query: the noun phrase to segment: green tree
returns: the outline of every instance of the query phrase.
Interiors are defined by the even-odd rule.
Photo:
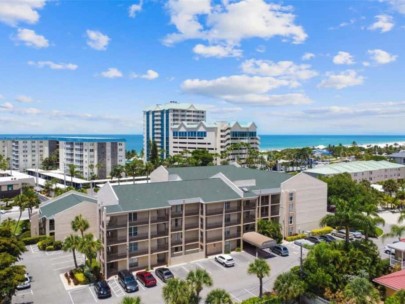
[[[112,179],[115,177],[118,179],[118,184],[120,184],[120,180],[122,176],[122,175],[125,171],[123,166],[119,165],[117,165],[112,168],[114,169],[112,169],[110,174]]]
[[[405,226],[403,225],[392,225],[391,228],[390,232],[383,235],[382,238],[385,239],[389,237],[398,237],[399,241],[401,238],[405,233]]]
[[[273,239],[279,244],[283,241],[283,236],[281,232],[281,225],[278,223],[274,221],[270,220],[260,219],[258,222],[258,232]]]
[[[71,186],[73,186],[73,178],[80,172],[77,170],[77,166],[73,164],[68,164],[68,171],[71,178]]]
[[[196,149],[191,152],[191,158],[189,158],[190,162],[192,159],[193,163],[191,163],[195,166],[205,166],[212,165],[213,163],[214,157],[208,150],[204,149]]]
[[[24,187],[22,192],[26,197],[27,201],[26,202],[26,207],[28,210],[29,219],[31,219],[32,212],[33,208],[38,208],[38,207],[40,204],[40,200],[38,196],[38,195],[33,188],[34,187]]]
[[[70,234],[70,235],[66,237],[63,243],[63,248],[62,246],[63,251],[65,251],[72,252],[74,261],[75,268],[78,268],[77,260],[76,255],[76,251],[80,248],[81,244],[81,239],[80,237],[76,235]]]
[[[155,141],[152,141],[150,144],[150,154],[149,161],[155,166],[157,166],[159,163],[160,158],[159,156],[158,149],[157,145]]]
[[[135,297],[125,296],[120,303],[121,304],[141,304],[141,300],[140,297]]]
[[[248,274],[252,274],[257,276],[259,280],[259,298],[262,298],[263,294],[263,278],[270,275],[270,267],[267,262],[263,259],[256,259],[251,263],[249,264],[248,269]]]
[[[0,283],[0,303],[7,303],[11,302],[11,299],[15,292],[17,286],[24,281],[25,267],[22,265],[15,265],[15,263],[21,259],[22,253],[26,250],[23,242],[19,240],[11,230],[10,225],[1,223],[0,228]]]
[[[405,303],[405,290],[400,290],[393,295],[386,299],[384,303],[387,304],[401,304]]]
[[[286,303],[294,303],[296,299],[300,296],[305,293],[307,287],[305,282],[294,272],[290,271],[282,274],[278,276],[274,284],[274,291],[277,293],[278,297]]]
[[[84,254],[86,258],[86,262],[89,267],[91,267],[92,263],[92,261],[96,258],[98,251],[100,251],[102,247],[100,240],[95,239],[92,233],[89,233],[84,235],[81,239],[81,241],[79,247],[79,251],[83,253]]]
[[[399,186],[396,180],[390,179],[385,181],[384,180],[383,186],[383,190],[391,196],[392,196],[399,190]]]
[[[71,227],[73,231],[78,232],[76,231],[80,231],[81,236],[83,239],[84,235],[84,231],[86,231],[89,227],[89,221],[80,214],[76,216],[75,217],[71,223]]]
[[[135,185],[135,179],[136,175],[140,172],[143,167],[143,163],[142,160],[135,159],[129,163],[128,162],[125,166],[125,172],[127,176],[132,176],[133,178],[133,182]]]
[[[194,294],[194,295],[198,302],[200,298],[200,294],[203,288],[203,286],[207,286],[208,287],[212,286],[213,282],[211,277],[206,270],[198,268],[198,269],[189,272],[186,279],[187,281],[190,285]]]
[[[208,293],[205,303],[208,304],[231,304],[234,302],[232,302],[230,294],[225,290],[223,289],[214,289]]]
[[[356,182],[352,180],[351,176],[347,173],[342,173],[344,174],[340,174],[328,177],[319,178],[328,184],[328,204],[334,204],[334,200],[338,198],[347,201],[351,200],[358,195],[358,188]]]
[[[190,304],[192,295],[191,289],[188,283],[188,282],[185,281],[177,278],[173,278],[173,279],[168,280],[166,285],[163,288],[162,293],[164,301],[167,304]]]
[[[357,304],[375,304],[380,303],[380,298],[378,290],[376,290],[371,282],[365,278],[359,277],[355,277],[349,281],[345,288],[343,292],[348,301],[350,299],[350,303]]]
[[[7,159],[2,155],[0,155],[0,170],[7,170],[9,166],[9,163]]]
[[[14,235],[17,231],[17,229],[22,216],[23,211],[27,208],[28,200],[28,198],[23,194],[18,194],[14,199],[14,206],[20,207],[19,208],[19,215],[14,231]]]

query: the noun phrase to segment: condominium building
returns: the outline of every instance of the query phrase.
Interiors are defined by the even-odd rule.
[[[95,173],[99,178],[105,178],[109,176],[113,168],[117,165],[125,165],[125,139],[109,138],[98,138],[76,137],[59,137],[59,168],[66,173],[69,174],[68,167],[70,165],[75,165],[78,172],[86,179],[90,178]]]
[[[156,143],[158,148],[161,152],[161,157],[165,158],[170,155],[170,139],[171,127],[182,122],[189,123],[198,123],[206,120],[206,111],[198,108],[191,104],[179,103],[172,101],[169,103],[155,106],[144,110],[143,119],[144,131],[143,142],[145,160],[149,160],[150,150],[150,144],[152,141]]]
[[[303,173],[293,176],[287,174],[228,166],[214,166],[210,167],[170,168],[158,167],[150,176],[152,182],[145,184],[111,185],[106,183],[97,194],[99,213],[99,238],[104,245],[100,256],[103,272],[107,277],[115,274],[122,269],[136,270],[154,267],[158,265],[172,265],[198,259],[248,246],[250,233],[256,231],[258,218],[272,220],[281,223],[283,236],[290,235],[319,227],[319,220],[326,214],[327,198],[327,186],[324,182]]]
[[[388,155],[388,157],[392,159],[394,161],[399,164],[401,164],[405,165],[405,150],[404,150],[399,151],[399,152]]]
[[[172,102],[167,104],[157,106],[144,111],[144,142],[145,160],[148,160],[150,153],[150,142],[155,141],[160,152],[162,158],[178,154],[184,151],[192,151],[198,149],[204,149],[213,154],[221,155],[233,144],[247,143],[251,148],[259,150],[259,138],[257,135],[257,126],[253,123],[242,124],[237,122],[221,122],[209,123],[205,122],[206,118],[206,112],[190,104],[183,104]],[[246,159],[248,152],[247,146],[239,145],[239,149],[235,149],[226,156],[226,160],[234,161]],[[217,157],[217,164],[222,160]]]
[[[1,154],[10,161],[10,167],[14,170],[25,171],[29,168],[33,168],[40,167],[43,160],[51,155],[57,148],[57,141],[52,139],[37,137],[18,137],[14,138],[4,137],[0,139],[0,154]]]
[[[315,177],[322,176],[332,176],[337,174],[346,173],[350,174],[353,180],[359,182],[363,180],[367,180],[371,183],[381,182],[390,179],[405,179],[405,165],[403,165],[386,161],[354,161],[352,162],[345,162],[320,166],[304,171],[308,174]]]
[[[35,181],[34,177],[28,175],[20,172],[11,170],[4,171],[0,170],[0,199],[5,198],[13,198],[21,193],[23,187],[28,186],[35,186]]]

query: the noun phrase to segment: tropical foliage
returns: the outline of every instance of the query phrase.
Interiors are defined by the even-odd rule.
[[[251,263],[249,264],[248,269],[248,274],[256,275],[258,277],[259,281],[259,298],[263,298],[263,278],[270,275],[270,269],[271,271],[269,264],[263,259],[256,259]]]
[[[231,297],[229,293],[223,289],[214,289],[208,294],[205,303],[208,304],[231,304],[233,303]]]
[[[283,236],[281,232],[281,225],[277,222],[269,220],[261,219],[257,222],[258,228],[258,232],[273,239],[279,244],[283,241]]]

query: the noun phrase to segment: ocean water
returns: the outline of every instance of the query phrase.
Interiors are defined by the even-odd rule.
[[[367,144],[376,144],[402,142],[405,142],[405,135],[260,135],[260,150],[271,150],[289,148],[310,147],[322,145],[350,145],[354,140],[358,145]],[[96,134],[98,135],[90,134],[40,134],[20,134],[16,135],[9,134],[5,135],[0,135],[0,138],[21,137],[57,136],[68,136],[97,137],[120,138],[126,139],[126,149],[130,150],[134,149],[139,152],[142,148],[143,144],[143,135],[138,135],[118,134],[114,135],[110,134]]]

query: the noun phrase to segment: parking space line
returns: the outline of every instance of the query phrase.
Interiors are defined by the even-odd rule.
[[[138,280],[138,286],[139,286],[143,289],[141,290],[145,290],[145,286],[144,288],[143,286]]]
[[[213,274],[205,267],[204,267],[200,264],[196,262],[195,264],[200,268],[206,270],[209,274]]]
[[[242,300],[238,298],[234,295],[231,293],[230,294],[238,303],[242,302]]]
[[[75,303],[73,299],[70,291],[69,290],[68,294],[72,303],[72,304],[76,304]]]
[[[185,270],[187,273],[191,270],[189,270],[183,266],[180,267],[184,269],[182,270]]]
[[[97,299],[91,288],[89,286],[89,290],[93,297],[96,303],[97,303]]]
[[[243,289],[248,293],[249,293],[254,296],[256,297],[257,295],[246,289]]]
[[[211,262],[216,266],[222,270],[224,267],[219,265],[217,261],[213,260],[210,259],[209,261]]]

